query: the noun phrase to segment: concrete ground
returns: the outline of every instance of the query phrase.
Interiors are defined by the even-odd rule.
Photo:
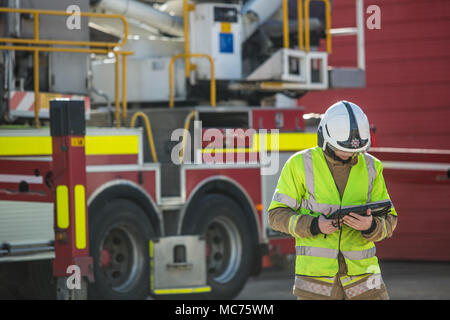
[[[383,279],[388,289],[389,294],[392,300],[450,300],[450,262],[411,262],[381,261],[380,263]],[[297,299],[292,295],[292,289],[294,277],[293,261],[285,263],[281,266],[263,270],[259,276],[250,278],[241,292],[236,298],[236,300],[293,300]],[[5,291],[0,282],[0,300],[5,299],[15,299],[10,292]]]
[[[388,289],[389,294],[392,300],[446,300],[450,299],[450,262],[413,262],[381,261],[380,263],[383,279]],[[260,276],[256,277],[250,278],[241,293],[237,296],[236,300],[293,300],[297,299],[292,295],[293,278],[293,268],[273,268],[271,269],[265,269]]]

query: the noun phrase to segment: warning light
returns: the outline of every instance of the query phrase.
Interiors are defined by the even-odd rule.
[[[68,235],[66,231],[57,231],[55,234],[55,239],[56,241],[65,243],[68,242]]]

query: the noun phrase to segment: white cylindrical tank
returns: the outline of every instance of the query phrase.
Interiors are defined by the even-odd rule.
[[[182,16],[183,14],[183,0],[168,0],[158,8],[160,10],[164,12],[168,13],[173,16]]]
[[[106,10],[114,13],[121,14],[127,17],[134,19],[158,29],[163,32],[174,36],[178,36],[182,37],[184,35],[183,22],[183,17],[173,16],[168,13],[159,10],[147,4],[132,0],[102,0],[98,3],[97,8]]]
[[[260,26],[274,15],[282,5],[282,0],[251,0],[246,3],[242,9],[243,20],[243,31],[242,40],[243,42],[251,36]]]

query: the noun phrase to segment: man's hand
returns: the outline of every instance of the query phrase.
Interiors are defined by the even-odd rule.
[[[321,233],[326,234],[330,234],[338,230],[339,226],[342,222],[342,221],[343,220],[339,221],[339,225],[333,226],[333,220],[330,219],[330,220],[325,217],[324,215],[321,215],[319,216],[318,225],[321,232]],[[330,214],[331,213],[331,209],[330,209],[326,215]]]
[[[347,215],[343,217],[343,222],[348,226],[356,230],[363,231],[367,230],[371,227],[373,218],[371,214],[371,209],[367,209],[367,216],[362,216],[352,212]]]

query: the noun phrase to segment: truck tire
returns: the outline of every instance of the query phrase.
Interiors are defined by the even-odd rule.
[[[95,282],[89,285],[88,293],[89,299],[144,299],[148,297],[150,273],[149,264],[149,239],[156,235],[149,220],[141,207],[131,201],[124,199],[116,199],[109,202],[98,212],[94,212],[92,221],[89,226],[90,246],[90,252],[94,262],[94,270]]]
[[[197,234],[205,237],[207,250],[206,254],[207,258],[207,278],[208,284],[212,289],[211,293],[207,294],[205,298],[210,299],[231,299],[238,295],[245,284],[251,271],[253,253],[251,249],[254,237],[251,233],[247,222],[244,218],[244,212],[238,204],[230,198],[219,194],[211,194],[201,199],[201,205],[197,205],[183,221],[182,230],[182,234]]]

